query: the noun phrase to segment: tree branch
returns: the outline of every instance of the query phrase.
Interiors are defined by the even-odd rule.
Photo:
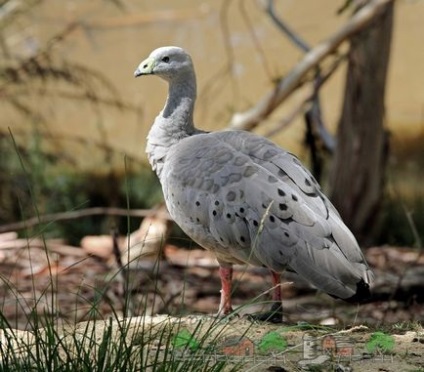
[[[283,129],[293,122],[293,121],[298,115],[303,114],[310,110],[317,92],[326,82],[333,74],[337,69],[340,64],[347,56],[343,54],[338,57],[332,64],[330,67],[321,77],[315,84],[313,88],[307,93],[303,99],[287,116],[280,120],[268,131],[263,135],[266,137],[272,137],[276,135]],[[328,148],[335,148],[334,138],[332,136],[328,137],[325,137],[327,132],[323,133],[319,133]]]
[[[323,79],[320,67],[317,65],[313,87],[313,93],[311,98],[312,104],[304,114],[307,128],[308,128],[307,133],[311,133],[310,139],[312,142],[305,141],[311,145],[311,157],[317,159],[312,151],[315,146],[314,132],[318,134],[326,150],[332,153],[335,147],[335,141],[333,137],[326,128],[322,114],[321,105],[319,95],[319,88],[322,84]],[[264,9],[277,27],[290,39],[292,43],[305,53],[310,52],[311,47],[298,35],[275,13],[274,2],[276,0],[267,0],[267,5]],[[312,161],[314,168],[320,167]],[[319,179],[318,173],[314,173],[315,177]]]
[[[274,0],[268,0],[265,9],[267,13],[270,17],[274,23],[292,42],[294,44],[301,50],[306,53],[310,51],[311,47],[299,36],[282,20],[276,15],[274,7]]]
[[[8,224],[0,226],[0,233],[24,229],[36,226],[40,224],[68,220],[97,215],[112,215],[121,216],[144,217],[154,214],[167,219],[171,219],[167,212],[145,209],[140,209],[130,210],[122,208],[92,207],[94,208],[89,208],[80,210],[57,213],[47,214],[33,217],[23,221]]]
[[[302,80],[310,70],[314,68],[325,58],[332,53],[346,40],[369,25],[385,8],[390,3],[395,0],[372,0],[362,8],[343,26],[332,36],[325,41],[319,44],[306,54],[301,62],[297,64],[291,72],[287,76],[280,80],[273,90],[265,95],[255,106],[242,113],[235,113],[228,126],[232,129],[250,130],[257,126],[261,121],[269,116],[294,90],[302,84]]]

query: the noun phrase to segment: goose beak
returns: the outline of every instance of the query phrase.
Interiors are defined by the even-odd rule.
[[[149,75],[154,73],[153,70],[155,65],[155,61],[154,58],[150,57],[140,63],[140,64],[137,68],[134,73],[134,76],[137,77],[144,75]]]

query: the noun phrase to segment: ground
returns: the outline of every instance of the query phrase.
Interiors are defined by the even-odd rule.
[[[46,316],[50,316],[63,324],[72,324],[94,318],[100,319],[128,315],[132,316],[166,314],[186,319],[216,312],[219,304],[220,284],[216,262],[210,254],[200,249],[189,250],[167,244],[164,248],[161,261],[142,260],[130,270],[119,270],[113,257],[101,258],[88,255],[84,248],[67,246],[61,241],[42,241],[35,239],[30,242],[24,240],[14,239],[13,247],[4,245],[0,251],[1,257],[0,267],[2,280],[0,292],[3,299],[1,310],[10,327],[28,330],[43,324],[34,324],[34,310],[39,315],[36,319],[41,320]],[[354,361],[372,370],[403,371],[424,371],[424,351],[422,331],[422,324],[424,317],[423,258],[416,250],[409,248],[378,247],[367,250],[367,258],[376,273],[377,279],[373,287],[374,295],[370,302],[359,306],[346,304],[319,293],[298,278],[288,276],[283,278],[284,308],[284,325],[254,323],[251,327],[250,339],[258,346],[265,334],[274,330],[293,329],[295,333],[288,338],[289,344],[303,350],[303,339],[310,325],[320,330],[319,337],[339,331],[346,332],[355,339],[355,348],[360,355],[366,353],[365,345],[377,331],[395,337],[395,345],[386,358],[379,361],[375,356]],[[232,319],[233,330],[251,323],[244,315],[263,309],[269,297],[271,279],[265,269],[236,266],[233,302],[241,317]],[[302,360],[302,350],[298,356]]]

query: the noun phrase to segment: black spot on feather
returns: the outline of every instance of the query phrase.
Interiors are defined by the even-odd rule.
[[[281,211],[285,211],[289,208],[288,207],[286,204],[282,203],[279,204],[279,208]]]

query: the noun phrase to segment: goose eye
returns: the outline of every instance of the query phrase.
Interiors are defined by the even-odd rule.
[[[166,63],[168,63],[170,59],[168,58],[170,57],[166,56],[162,58],[162,61]]]

